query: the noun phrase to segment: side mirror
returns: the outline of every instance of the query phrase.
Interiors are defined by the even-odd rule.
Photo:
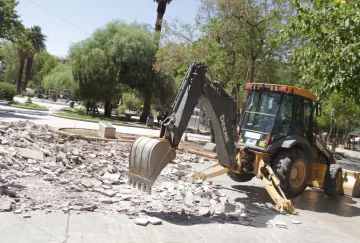
[[[322,108],[321,107],[321,103],[316,103],[316,116],[319,117],[321,116]]]

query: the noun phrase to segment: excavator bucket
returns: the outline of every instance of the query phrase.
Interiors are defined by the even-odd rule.
[[[131,148],[129,160],[129,183],[134,187],[136,187],[140,190],[151,192],[151,188],[160,173],[165,167],[168,163],[175,159],[176,154],[175,149],[173,149],[167,139],[159,138],[140,137],[136,139]]]
[[[356,172],[348,170],[344,170],[343,168],[342,172],[343,178],[343,191],[345,195],[353,197],[360,197],[360,172]]]

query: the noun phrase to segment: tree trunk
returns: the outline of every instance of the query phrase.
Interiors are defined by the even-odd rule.
[[[96,101],[94,99],[93,103],[93,107],[92,116],[95,117]]]
[[[250,67],[249,70],[249,82],[252,82],[250,83],[254,82],[255,76],[255,68],[256,56],[253,56],[252,58],[252,62]]]
[[[106,101],[104,105],[104,116],[108,117],[109,116],[108,112],[109,114],[108,109],[109,101]]]
[[[30,77],[33,61],[33,57],[28,57],[27,62],[25,76],[25,81],[23,87],[23,91],[26,91],[26,88],[30,79]]]
[[[25,63],[25,59],[21,59],[20,62],[20,66],[18,79],[17,86],[17,93],[20,94],[21,94],[21,89],[22,79],[24,68]]]
[[[163,17],[165,13],[166,9],[166,3],[165,1],[161,1],[158,3],[157,14],[158,12],[157,17],[155,28],[156,33],[157,32],[161,32],[162,26]]]
[[[146,92],[145,90],[144,95],[144,104],[143,111],[140,117],[140,122],[146,122],[147,117],[150,115],[150,114],[151,103],[152,93],[148,91]]]

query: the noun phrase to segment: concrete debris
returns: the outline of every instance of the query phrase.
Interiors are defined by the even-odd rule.
[[[292,220],[292,223],[295,224],[302,224],[302,221],[296,220]]]
[[[235,211],[236,207],[235,205],[227,202],[224,204],[224,212],[226,213],[230,213]]]
[[[198,209],[198,214],[201,216],[210,216],[210,208],[208,207],[203,207]]]
[[[25,148],[18,148],[19,151],[22,157],[27,159],[31,159],[43,161],[44,159],[44,157],[43,152],[31,149]]]
[[[26,214],[22,216],[24,217],[22,218],[31,218],[31,215]]]
[[[59,211],[63,211],[64,213],[86,211],[92,212],[97,211],[123,213],[134,219],[137,225],[161,224],[162,220],[154,217],[140,216],[144,212],[173,212],[195,214],[205,217],[216,217],[222,220],[237,218],[242,220],[244,225],[255,219],[242,214],[246,207],[239,202],[233,203],[222,190],[222,185],[213,185],[212,181],[194,180],[192,176],[194,170],[192,165],[201,161],[208,161],[196,155],[179,152],[172,164],[167,166],[158,178],[152,189],[152,195],[140,191],[127,184],[128,178],[128,160],[131,143],[90,141],[75,136],[67,137],[54,133],[48,125],[36,125],[28,121],[7,123],[0,121],[1,136],[1,142],[8,141],[0,145],[0,211],[12,211],[23,215],[32,210],[42,210],[47,213]],[[252,215],[259,215],[253,212],[248,211]]]
[[[0,212],[7,211],[11,211],[11,204],[10,200],[8,200],[4,198],[0,198]]]
[[[149,223],[153,225],[158,225],[162,224],[163,221],[160,219],[155,217],[151,217],[149,218],[148,219]]]
[[[18,209],[13,212],[16,214],[20,214],[24,211],[22,209]]]
[[[147,226],[149,224],[149,220],[146,218],[136,218],[134,222],[136,225]]]
[[[288,228],[286,223],[284,222],[276,222],[276,226],[280,228]]]
[[[84,179],[81,181],[81,185],[85,187],[86,188],[91,188],[95,185],[88,179]]]

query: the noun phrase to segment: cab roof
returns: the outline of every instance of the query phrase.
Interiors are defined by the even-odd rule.
[[[316,101],[317,97],[312,93],[306,90],[293,86],[276,84],[260,83],[247,83],[246,85],[246,89],[251,90],[267,90],[271,91],[280,92],[291,94],[295,94],[312,100]]]

